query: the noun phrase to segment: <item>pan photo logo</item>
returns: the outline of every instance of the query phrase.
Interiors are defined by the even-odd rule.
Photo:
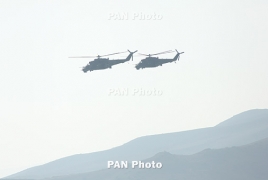
[[[108,96],[155,96],[153,97],[157,96],[161,96],[163,95],[163,91],[161,90],[155,89],[157,88],[149,89],[137,88],[133,89],[127,88],[110,88],[108,92]]]
[[[131,161],[130,163],[127,161],[108,161],[107,164],[107,168],[110,169],[128,169],[129,167],[133,169],[137,168],[140,169],[161,169],[163,165],[162,164],[161,162],[157,162],[153,161],[149,162],[135,161]]]
[[[109,12],[108,20],[161,20],[163,19],[163,15],[155,13],[148,13],[136,12],[132,13],[124,12],[111,12],[110,14]]]

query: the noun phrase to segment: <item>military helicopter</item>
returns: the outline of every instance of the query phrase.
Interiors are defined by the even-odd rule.
[[[105,69],[112,68],[112,66],[118,64],[123,63],[130,60],[132,58],[133,61],[133,54],[138,51],[136,51],[132,52],[128,50],[128,51],[130,54],[124,59],[111,60],[108,58],[100,58],[103,57],[117,54],[124,53],[126,52],[121,52],[104,55],[100,56],[101,55],[95,56],[85,56],[69,57],[72,58],[97,58],[92,61],[89,62],[86,66],[82,67],[82,70],[85,74],[88,71],[100,70]]]
[[[136,66],[135,66],[137,70],[145,68],[152,68],[156,67],[161,66],[166,63],[175,62],[177,61],[175,60],[179,60],[180,54],[183,54],[184,52],[179,53],[176,49],[176,51],[177,53],[173,59],[160,59],[157,57],[150,57],[153,55],[157,55],[169,53],[173,52],[175,52],[170,50],[168,51],[167,51],[159,53],[146,55],[147,54],[141,54],[139,55],[149,56],[139,62]]]

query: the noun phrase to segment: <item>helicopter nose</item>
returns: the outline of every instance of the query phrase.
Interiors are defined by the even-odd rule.
[[[87,71],[87,70],[84,66],[84,68],[82,68],[82,70],[85,74]]]

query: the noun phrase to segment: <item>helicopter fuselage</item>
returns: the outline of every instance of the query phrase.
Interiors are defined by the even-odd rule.
[[[152,68],[156,67],[161,66],[164,64],[174,62],[179,59],[179,57],[180,53],[177,53],[175,57],[172,59],[160,59],[157,57],[148,57],[140,61],[141,62],[137,64],[136,67],[137,70],[145,68]]]
[[[89,62],[90,63],[85,66],[85,68],[84,66],[82,70],[86,73],[88,71],[101,70],[105,69],[112,68],[112,66],[129,61],[125,59],[120,60],[116,60],[102,59],[96,59],[96,60]]]

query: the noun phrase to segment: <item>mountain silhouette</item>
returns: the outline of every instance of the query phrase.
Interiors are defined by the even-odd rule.
[[[239,146],[254,142],[268,137],[268,109],[256,109],[254,110],[250,110],[239,114],[213,127],[199,129],[180,132],[171,133],[147,136],[138,138],[120,146],[108,150],[85,154],[80,154],[67,157],[56,160],[43,165],[30,168],[7,177],[13,179],[37,179],[74,174],[80,174],[107,168],[107,161],[121,161],[142,160],[164,151],[174,154],[189,155],[196,153],[208,148],[216,149],[235,146]]]
[[[262,180],[268,179],[268,173],[267,169],[268,165],[268,138],[246,145],[238,147],[232,147],[220,149],[207,149],[192,155],[176,155],[166,152],[162,152],[144,161],[145,162],[149,162],[153,161],[162,163],[163,167],[160,169],[111,169],[101,170],[89,173],[80,174],[67,176],[50,178],[44,180],[112,180],[162,180],[166,179],[173,180],[177,179],[190,180],[257,180],[255,179]]]

